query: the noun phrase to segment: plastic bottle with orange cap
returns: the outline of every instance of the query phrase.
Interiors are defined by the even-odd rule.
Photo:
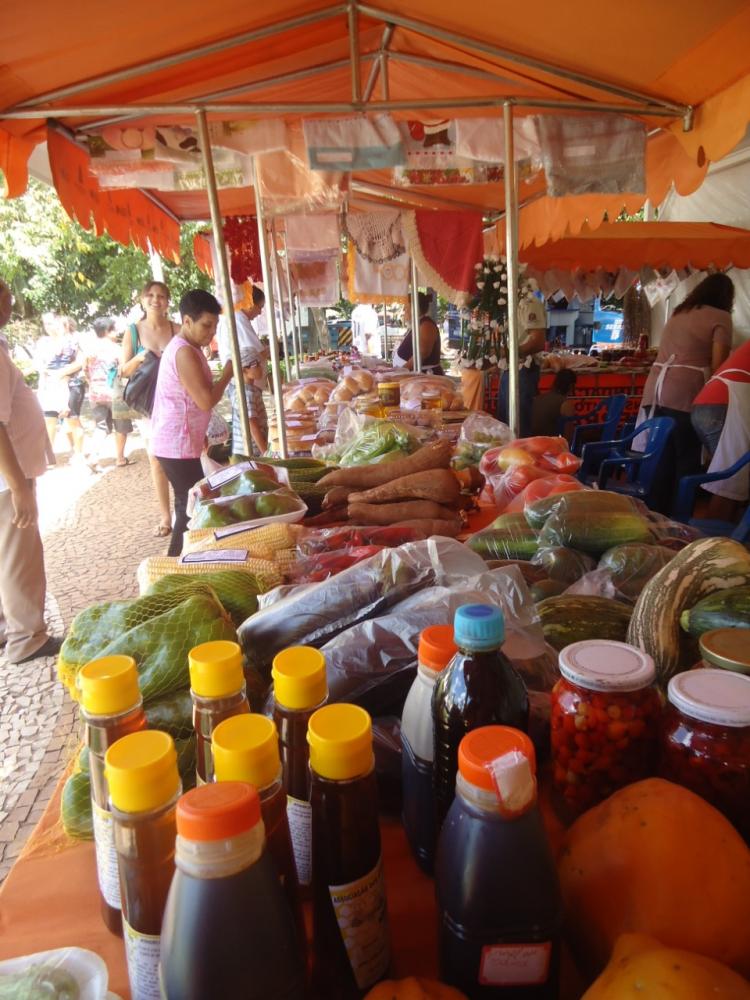
[[[85,728],[84,740],[89,752],[89,765],[96,862],[102,917],[109,930],[118,935],[122,935],[121,895],[107,780],[105,776],[105,754],[108,748],[124,736],[145,729],[147,724],[142,702],[135,660],[127,656],[110,656],[91,661],[83,666],[77,677],[77,684],[80,694],[80,709]]]
[[[165,905],[174,869],[177,801],[182,791],[174,742],[168,734],[153,730],[145,730],[122,737],[107,750],[105,757],[105,775],[108,782],[121,888],[123,932],[132,1000],[160,1000],[159,975],[160,936]]]
[[[365,710],[355,705],[339,703],[322,707],[309,720],[308,739],[310,750],[313,865],[313,955],[312,984],[315,995],[331,1000],[354,1000],[364,995],[388,970],[390,955],[385,888],[382,866],[371,718]]]
[[[401,722],[403,824],[412,853],[422,869],[431,874],[433,867],[436,835],[433,784],[434,730],[432,714],[432,697],[439,674],[449,663],[457,651],[454,639],[452,625],[432,625],[423,630],[419,640],[417,674],[405,700]]]
[[[188,657],[193,707],[193,722],[196,735],[196,783],[200,785],[214,780],[212,749],[212,735],[215,727],[227,718],[251,712],[247,698],[241,651],[238,644],[232,641],[220,640],[201,644],[191,649]]]
[[[266,843],[260,798],[255,788],[244,782],[227,781],[204,785],[184,794],[177,805],[176,870],[169,893],[162,934],[161,959],[161,986],[165,1000],[208,1000],[214,998],[253,1000],[303,1000],[305,993],[305,972],[292,917]]]
[[[534,746],[526,734],[503,725],[477,728],[463,738],[459,746],[456,796],[443,825],[438,842],[435,873],[439,920],[440,979],[478,1000],[556,1000],[558,992],[559,946],[562,912],[556,868],[537,805]]]
[[[309,750],[307,732],[309,720],[315,711],[326,703],[328,695],[325,659],[321,652],[311,647],[295,646],[278,653],[273,661],[272,674],[274,688],[273,717],[278,731],[284,787],[286,793],[287,813],[299,885],[303,891],[309,890],[312,878],[311,859],[311,824]]]

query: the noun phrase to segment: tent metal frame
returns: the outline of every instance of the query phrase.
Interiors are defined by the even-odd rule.
[[[516,302],[518,282],[518,189],[513,155],[513,119],[515,109],[573,111],[583,113],[609,113],[670,119],[681,118],[684,131],[692,129],[694,108],[582,73],[355,0],[316,11],[67,85],[0,111],[0,119],[93,118],[88,128],[151,116],[196,116],[202,145],[212,225],[220,264],[220,278],[227,304],[233,302],[206,116],[229,118],[244,114],[263,115],[352,114],[367,111],[417,111],[492,108],[502,113],[507,155],[504,184],[510,302]],[[346,18],[350,57],[319,64],[176,103],[64,105],[53,105],[101,87],[113,85],[338,17]],[[390,59],[488,79],[503,79],[500,65],[496,76],[489,70],[394,51],[391,46],[397,28],[517,67],[549,76],[549,87],[569,95],[557,81],[586,87],[610,98],[602,101],[566,98],[555,100],[515,95],[405,101],[390,99],[388,72]],[[350,102],[223,102],[230,97],[348,67],[351,78]],[[265,293],[267,297],[273,382],[281,453],[287,455],[275,319],[273,276],[279,270],[276,258],[271,269],[264,211],[257,187],[257,163],[253,156],[253,181]],[[516,309],[509,310],[509,417],[513,434],[518,434],[518,325]],[[246,447],[250,440],[239,358],[239,347],[233,309],[227,308]],[[360,51],[360,18],[384,24],[380,45],[373,53]],[[356,182],[351,187],[363,197],[399,201],[399,195]],[[413,293],[414,367],[419,370],[417,298]],[[373,60],[364,89],[361,80],[364,60]],[[379,78],[383,95],[381,100],[371,99]],[[412,261],[412,291],[416,291],[417,271]]]

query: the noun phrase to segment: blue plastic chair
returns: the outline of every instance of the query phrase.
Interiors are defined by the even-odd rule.
[[[577,477],[587,485],[597,484],[599,488],[636,497],[650,506],[657,500],[655,492],[657,473],[669,438],[675,427],[675,421],[669,417],[657,417],[644,421],[629,434],[618,440],[595,442],[584,445],[582,456],[583,461]],[[644,451],[630,451],[626,446],[643,433],[647,435]],[[613,478],[618,469],[627,472],[625,480]]]
[[[750,543],[750,503],[738,525],[731,522],[709,519],[693,519],[692,515],[697,488],[705,483],[721,481],[734,475],[750,462],[750,452],[748,452],[728,469],[715,473],[709,473],[684,477],[679,481],[676,504],[673,514],[674,519],[690,524],[710,536],[718,536],[729,537],[744,544]]]
[[[561,418],[561,432],[564,436],[567,425],[575,424],[573,436],[570,445],[570,452],[580,456],[584,445],[593,441],[611,440],[615,439],[620,421],[628,398],[626,394],[616,394],[603,400],[590,412],[582,416],[574,416]],[[605,412],[604,420],[598,421],[598,414]]]

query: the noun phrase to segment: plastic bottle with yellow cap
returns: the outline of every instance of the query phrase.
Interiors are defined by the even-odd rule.
[[[159,959],[161,926],[168,893],[173,874],[176,830],[176,805],[182,791],[174,742],[168,734],[155,730],[145,730],[125,736],[108,748],[105,757],[105,774],[108,782],[122,894],[122,918],[129,980],[132,1000],[152,1000],[159,997]]]
[[[477,1000],[507,997],[534,1000],[554,1000],[558,995],[559,948],[562,912],[556,868],[537,805],[534,745],[525,733],[506,726],[487,726],[472,730],[459,744],[456,794],[440,833],[436,856],[435,877],[439,922],[440,979]]]
[[[432,874],[436,836],[433,784],[434,729],[432,714],[432,698],[438,678],[457,652],[452,625],[444,624],[426,627],[420,635],[417,659],[417,675],[407,695],[402,714],[401,734],[402,740],[402,776],[403,824],[412,853],[422,869]]]
[[[274,722],[265,716],[253,713],[234,716],[221,722],[214,730],[212,742],[216,782],[239,781],[251,784],[257,789],[269,852],[275,863],[290,905],[302,928],[302,921],[296,872],[286,808],[286,797],[283,786],[278,734]]]
[[[193,706],[193,721],[196,734],[196,784],[200,785],[214,780],[214,769],[211,744],[213,731],[218,724],[231,717],[250,712],[243,669],[241,649],[236,642],[221,640],[204,643],[192,648],[188,656]]]
[[[311,715],[326,703],[328,694],[325,659],[319,650],[305,646],[295,646],[282,651],[273,659],[272,676],[274,687],[273,716],[279,735],[284,785],[287,797],[287,812],[299,885],[303,890],[311,886],[311,830],[309,748],[307,741],[307,728]]]
[[[313,862],[313,961],[312,980],[315,993],[330,1000],[355,1000],[387,974],[390,958],[385,889],[382,865],[371,719],[367,712],[358,706],[339,703],[321,708],[312,715],[307,732],[310,750]]]
[[[279,882],[276,869],[267,849],[259,797],[255,788],[244,782],[226,781],[198,787],[182,796],[177,806],[176,870],[168,896],[161,941],[161,983],[165,1000],[203,1000],[223,998],[304,1000],[305,972],[294,923]]]
[[[123,736],[145,729],[147,724],[140,693],[136,663],[131,657],[118,655],[98,659],[85,664],[79,672],[77,682],[80,698],[80,711],[84,726],[84,741],[88,751],[96,861],[102,916],[109,931],[122,936],[122,919],[117,854],[115,849],[112,819],[109,807],[109,794],[105,773],[105,754],[108,748]]]

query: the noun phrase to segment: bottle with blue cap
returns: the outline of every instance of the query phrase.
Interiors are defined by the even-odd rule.
[[[529,700],[523,679],[501,650],[505,637],[504,617],[498,608],[490,605],[472,604],[457,608],[454,620],[454,639],[458,652],[446,670],[442,672],[435,686],[432,702],[434,733],[433,785],[437,825],[439,829],[454,799],[460,742],[467,733],[479,727],[490,725],[509,726],[527,733],[529,720]]]

